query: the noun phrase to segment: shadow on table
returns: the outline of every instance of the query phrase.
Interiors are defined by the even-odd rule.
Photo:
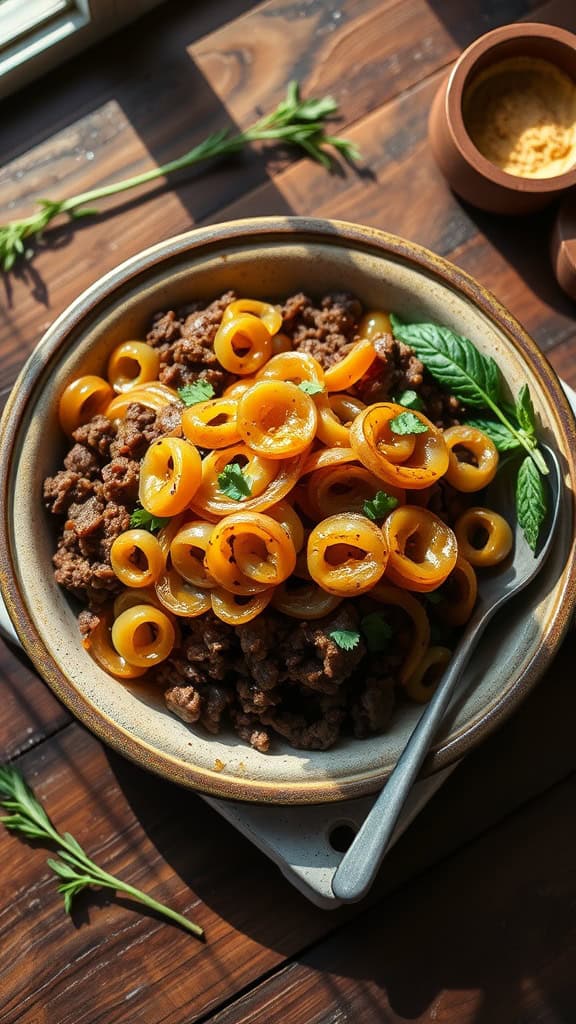
[[[157,167],[180,156],[204,140],[207,134],[224,129],[237,130],[237,125],[188,50],[197,39],[247,11],[255,3],[250,0],[227,0],[226,5],[167,3],[44,77],[41,81],[0,102],[0,121],[3,125],[3,157],[6,164],[73,124],[78,125],[77,160],[92,159],[99,135],[111,132],[107,106],[113,104],[120,107],[131,129],[139,136]],[[111,219],[140,205],[146,217],[145,201],[167,190],[175,194],[188,215],[182,227],[214,215],[216,211],[269,179],[269,152],[252,148],[233,158],[172,174],[168,182],[142,187],[130,198],[117,197],[99,219]],[[41,244],[43,248],[60,248],[69,244],[77,231],[89,230],[93,219],[89,217],[47,229]],[[49,306],[48,286],[31,262],[23,262],[10,272],[26,281],[35,300]],[[287,203],[274,189],[268,190],[268,213],[291,213]],[[49,198],[63,198],[57,180],[49,190]],[[10,275],[3,275],[8,300],[10,300]],[[281,162],[287,155],[275,148],[274,159]],[[88,121],[88,114],[100,112],[97,121]],[[105,184],[105,168],[96,176]]]
[[[461,204],[479,232],[500,252],[508,264],[514,267],[530,288],[545,304],[567,318],[574,318],[574,303],[563,293],[554,276],[550,252],[550,242],[557,209],[556,205],[533,214],[520,217],[506,217],[493,214],[477,209],[455,197]]]

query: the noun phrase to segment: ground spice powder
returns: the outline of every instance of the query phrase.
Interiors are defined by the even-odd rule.
[[[535,58],[517,57],[500,62],[482,71],[465,92],[463,104],[463,117],[470,138],[484,157],[507,173],[526,178],[545,178],[564,173],[576,162],[576,84],[563,72],[547,61]]]

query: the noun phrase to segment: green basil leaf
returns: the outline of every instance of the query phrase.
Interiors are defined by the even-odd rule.
[[[531,457],[527,455],[521,464],[518,474],[516,486],[516,501],[518,522],[531,549],[536,550],[540,530],[546,514],[547,504],[543,481]]]
[[[435,379],[468,407],[477,408],[487,408],[487,399],[498,404],[501,390],[501,376],[499,368],[491,357],[483,356],[472,342],[449,329],[432,323],[422,323],[404,324],[392,314],[391,320],[395,336],[413,348],[415,352]]]
[[[516,399],[515,410],[516,417],[520,426],[529,436],[534,437],[536,433],[536,424],[535,413],[528,385],[524,384],[521,388]]]
[[[484,432],[493,442],[499,452],[516,450],[521,447],[520,442],[504,424],[494,420],[479,418],[476,418],[466,421],[466,425],[472,426]]]

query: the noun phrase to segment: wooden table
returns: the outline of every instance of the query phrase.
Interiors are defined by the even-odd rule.
[[[471,1024],[572,1024],[576,1018],[575,724],[574,639],[571,635],[540,685],[512,720],[464,762],[391,854],[369,903],[328,914],[296,893],[269,862],[197,797],[151,776],[106,749],[72,718],[15,650],[1,645],[0,751],[23,769],[61,830],[70,830],[103,866],[199,921],[207,930],[206,946],[121,899],[95,894],[80,897],[71,919],[65,915],[44,852],[0,830],[0,1020],[5,1024],[85,1024],[213,1022],[219,1024],[340,1024],[370,1021]],[[101,203],[105,216],[47,236],[47,246],[28,270],[4,283],[0,317],[1,393],[4,400],[22,363],[50,322],[85,286],[141,248],[196,224],[255,214],[311,214],[366,222],[420,242],[459,264],[491,289],[527,327],[563,378],[576,386],[574,307],[555,285],[546,252],[551,213],[510,223],[464,206],[452,196],[433,162],[426,140],[427,111],[441,78],[465,44],[494,26],[519,18],[551,22],[576,30],[575,3],[532,0],[409,0],[269,0],[261,4],[230,0],[219,3],[170,3],[4,104],[0,110],[2,145],[2,220],[28,212],[34,197],[72,194],[174,158],[218,126],[245,125],[278,102],[289,79],[297,76],[308,94],[334,93],[343,112],[341,131],[360,144],[369,174],[329,174],[306,161],[256,152],[230,163],[149,188],[146,202],[132,198]]]

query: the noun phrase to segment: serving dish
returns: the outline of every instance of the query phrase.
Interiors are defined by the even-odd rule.
[[[73,606],[52,579],[51,562],[54,538],[41,506],[41,481],[60,463],[65,444],[57,424],[56,405],[63,387],[79,373],[98,373],[119,341],[142,336],[153,312],[199,298],[211,298],[231,287],[248,296],[279,298],[301,289],[317,294],[332,290],[351,290],[366,306],[392,309],[405,319],[434,320],[454,328],[496,359],[513,391],[527,380],[541,424],[541,437],[560,453],[566,478],[561,523],[549,565],[532,589],[493,625],[468,674],[466,693],[456,703],[424,770],[432,774],[456,761],[509,715],[541,675],[566,629],[576,597],[572,492],[576,476],[576,466],[571,449],[575,421],[555,374],[521,327],[499,303],[466,274],[424,249],[387,234],[351,224],[295,218],[257,218],[203,228],[166,241],[134,257],[93,285],[52,325],[25,366],[4,412],[1,439],[6,464],[0,495],[0,565],[3,596],[21,642],[40,673],[72,712],[102,739],[148,769],[212,795],[272,803],[320,803],[364,795],[379,788],[394,765],[419,713],[418,707],[402,707],[387,734],[364,740],[348,739],[329,752],[300,752],[279,745],[266,756],[243,745],[232,734],[208,738],[171,716],[145,686],[120,684],[101,671],[81,647]]]

